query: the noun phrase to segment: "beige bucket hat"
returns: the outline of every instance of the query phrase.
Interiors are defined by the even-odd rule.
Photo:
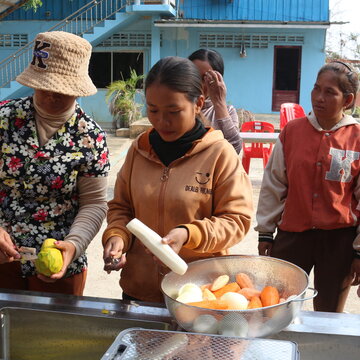
[[[78,36],[71,33],[59,31],[48,32],[40,33],[36,36],[32,60],[29,66],[15,79],[21,84],[33,88],[33,89],[46,90],[76,97],[87,96],[95,94],[97,90],[88,74],[88,70],[92,47],[88,41]]]

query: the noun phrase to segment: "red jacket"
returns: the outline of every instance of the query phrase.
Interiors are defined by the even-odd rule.
[[[323,229],[328,230],[359,225],[360,211],[359,201],[360,197],[360,184],[359,180],[360,166],[360,125],[350,116],[345,116],[332,130],[324,130],[320,128],[314,116],[311,115],[307,118],[296,119],[288,123],[281,133],[265,171],[264,177],[260,194],[257,215],[258,226],[254,229],[260,232],[273,232],[277,226],[283,231],[300,232],[311,229]]]

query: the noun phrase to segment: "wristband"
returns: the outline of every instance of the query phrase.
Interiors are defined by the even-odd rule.
[[[268,242],[273,243],[274,241],[273,237],[273,233],[259,233],[258,240],[260,242]]]

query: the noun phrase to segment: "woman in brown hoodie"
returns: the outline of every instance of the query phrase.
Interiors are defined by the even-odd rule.
[[[164,301],[159,286],[165,270],[145,249],[139,240],[133,237],[126,228],[126,224],[135,217],[154,230],[187,262],[202,258],[224,255],[230,247],[242,240],[250,227],[252,212],[252,191],[250,182],[233,147],[225,140],[221,131],[205,127],[198,118],[204,101],[201,78],[197,68],[190,60],[176,57],[169,57],[161,60],[150,70],[145,83],[145,90],[148,116],[153,128],[139,136],[131,146],[124,164],[118,176],[115,188],[114,199],[109,202],[108,226],[103,235],[105,270],[109,271],[122,269],[120,284],[123,290],[123,298],[155,302]],[[118,263],[112,259],[121,259]]]

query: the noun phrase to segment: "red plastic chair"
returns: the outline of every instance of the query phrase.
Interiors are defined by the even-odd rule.
[[[251,145],[247,145],[243,142],[243,152],[242,163],[245,170],[247,174],[249,173],[250,163],[251,158],[263,158],[263,165],[265,169],[268,160],[270,155],[272,151],[273,145],[272,143],[268,144],[260,143],[251,143]],[[242,124],[241,128],[241,132],[274,132],[274,125],[270,123],[261,121],[250,121]]]
[[[291,120],[298,118],[305,117],[306,115],[304,110],[301,105],[294,103],[282,103],[280,109],[280,129],[283,129],[286,124]]]

